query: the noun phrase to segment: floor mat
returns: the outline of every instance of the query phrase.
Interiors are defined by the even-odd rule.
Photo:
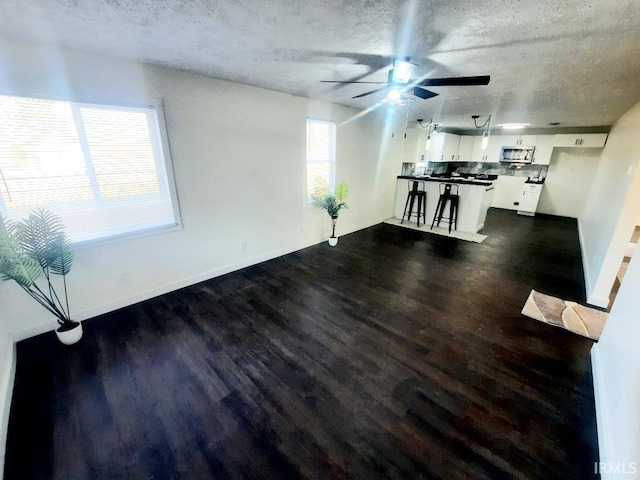
[[[456,231],[452,230],[450,234],[447,228],[435,227],[431,230],[430,225],[422,225],[418,228],[415,222],[411,223],[410,222],[400,223],[401,221],[396,218],[391,218],[384,221],[384,223],[392,225],[415,230],[427,233],[454,238],[471,242],[480,243],[488,237],[482,234]]]
[[[599,310],[581,305],[575,302],[567,301],[531,290],[528,298],[521,312],[524,315],[539,321],[544,322],[557,327],[563,328],[594,340],[598,340],[608,317],[608,314]]]

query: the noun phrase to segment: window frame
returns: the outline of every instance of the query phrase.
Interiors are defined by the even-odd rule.
[[[330,177],[328,182],[329,186],[333,189],[335,185],[337,157],[337,121],[317,117],[307,116],[305,120],[305,163],[304,202],[306,207],[311,206],[311,201],[310,196],[312,192],[308,191],[308,168],[309,164],[319,164],[330,163],[329,173]],[[331,154],[329,162],[309,161],[308,156],[308,127],[310,122],[314,122],[329,125],[331,134],[329,140],[329,150]]]
[[[149,127],[149,133],[151,140],[151,147],[154,152],[154,160],[158,176],[166,178],[168,193],[171,203],[175,224],[163,226],[151,227],[133,231],[102,236],[98,238],[83,240],[72,240],[73,249],[81,249],[108,244],[116,242],[183,230],[179,198],[175,179],[174,170],[165,116],[164,103],[162,99],[156,98],[147,98],[142,102],[118,101],[103,101],[87,100],[54,95],[47,96],[30,94],[22,92],[8,92],[0,91],[0,95],[19,97],[30,99],[56,101],[69,103],[72,112],[80,106],[129,110],[155,111],[155,122],[157,129]],[[157,145],[160,149],[164,162],[164,166],[160,166],[160,158],[156,155]],[[85,145],[82,145],[86,139],[79,138],[80,146],[84,153]],[[75,127],[77,132],[78,126],[74,114]]]

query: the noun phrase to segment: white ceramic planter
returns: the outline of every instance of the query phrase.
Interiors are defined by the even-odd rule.
[[[338,237],[330,237],[328,241],[329,245],[333,247],[337,245],[338,241]]]
[[[66,345],[72,345],[80,341],[82,337],[83,333],[82,325],[79,321],[78,324],[74,328],[61,332],[58,327],[55,332],[60,342]]]

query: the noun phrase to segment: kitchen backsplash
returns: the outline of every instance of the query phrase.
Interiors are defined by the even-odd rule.
[[[426,168],[427,173],[443,174],[448,173],[471,174],[501,175],[508,176],[546,178],[548,167],[547,165],[522,165],[495,163],[463,162],[428,162]]]

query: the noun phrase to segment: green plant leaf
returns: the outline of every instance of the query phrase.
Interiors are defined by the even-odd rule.
[[[336,198],[339,202],[344,202],[348,196],[349,188],[345,181],[341,181],[341,182],[337,184],[334,190],[334,194]]]
[[[64,230],[64,225],[58,216],[44,209],[38,209],[37,211],[30,213],[28,217],[16,225],[16,236],[20,243],[25,253],[30,257],[38,262],[43,269],[51,268],[52,264],[60,261],[61,247],[66,242],[61,237],[65,237]]]
[[[55,253],[50,263],[50,269],[52,273],[59,275],[67,275],[71,268],[73,262],[74,256],[71,246],[71,242],[64,232],[58,232],[52,239],[51,245],[52,253]]]
[[[0,275],[3,280],[13,280],[23,287],[28,288],[32,286],[42,274],[43,270],[39,262],[28,255],[23,249],[20,241],[17,236],[17,224],[6,220],[0,214]]]
[[[344,201],[348,193],[348,187],[345,181],[340,182],[333,191],[328,186],[322,179],[316,179],[316,187],[314,192],[311,197],[311,201],[312,205],[325,210],[332,219],[336,219],[342,209],[347,208],[347,205]]]

